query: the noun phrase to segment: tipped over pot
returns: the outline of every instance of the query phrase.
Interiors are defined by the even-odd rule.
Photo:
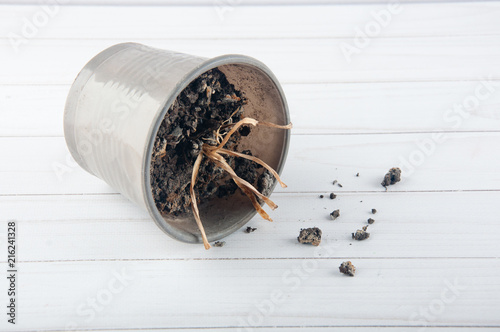
[[[214,151],[227,136],[224,148],[236,152],[225,156],[228,165],[244,180],[265,191],[264,196],[270,196],[276,182],[266,169],[257,164],[252,169],[248,159],[238,157],[237,154],[250,155],[263,161],[270,167],[280,173],[286,160],[290,131],[266,126],[244,125],[230,133],[234,125],[244,118],[258,119],[261,124],[270,123],[284,126],[290,122],[286,100],[278,81],[265,65],[250,57],[239,55],[225,55],[210,59],[171,51],[160,50],[136,43],[125,43],[110,47],[93,58],[81,71],[70,89],[64,115],[64,129],[66,142],[73,157],[82,168],[103,180],[134,203],[147,210],[159,228],[172,237],[183,242],[200,243],[203,238],[188,200],[195,161],[201,159],[193,189],[198,198],[197,205],[208,241],[216,241],[239,229],[258,212],[239,185],[235,188],[233,179],[209,158],[199,158],[203,151]]]

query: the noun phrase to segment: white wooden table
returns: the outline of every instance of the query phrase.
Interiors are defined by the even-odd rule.
[[[1,331],[140,330],[266,331],[274,327],[287,331],[331,330],[329,328],[404,331],[467,331],[500,329],[500,2],[403,3],[380,24],[371,13],[391,10],[386,3],[330,4],[300,5],[300,1],[280,1],[280,7],[236,0],[201,3],[190,0],[187,7],[152,6],[160,1],[150,1],[147,6],[80,6],[0,5],[0,195]],[[62,117],[66,94],[76,74],[90,58],[108,46],[126,40],[203,56],[238,53],[254,56],[268,65],[283,83],[295,127],[283,180],[290,186],[271,195],[280,208],[272,213],[273,224],[256,218],[248,224],[259,229],[252,234],[239,231],[226,238],[226,246],[205,251],[202,246],[179,243],[162,234],[149,217],[100,180],[84,172],[69,159],[62,128]],[[7,220],[17,221],[17,313],[15,325],[7,323]],[[319,226],[325,235],[319,249],[296,242],[300,228]],[[372,208],[378,209],[368,241],[351,241],[350,234],[365,224]],[[385,191],[380,183],[385,172],[394,165],[403,167],[403,181]],[[337,268],[343,260],[351,260],[358,270],[354,279],[340,274]],[[328,214],[335,209],[342,211],[339,220],[331,221]],[[318,198],[333,191],[339,196],[334,200]],[[371,35],[366,39],[358,38],[361,32]],[[331,185],[334,178],[344,187]]]

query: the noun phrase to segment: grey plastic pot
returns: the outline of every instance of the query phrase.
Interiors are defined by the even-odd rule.
[[[201,236],[192,214],[177,216],[162,216],[156,208],[151,192],[150,175],[151,153],[159,125],[176,97],[189,83],[208,70],[217,67],[237,89],[244,91],[249,101],[245,108],[245,115],[278,124],[290,123],[287,104],[282,90],[276,78],[264,64],[250,57],[239,55],[225,55],[210,59],[171,51],[161,50],[135,43],[124,43],[110,47],[96,56],[84,67],[75,80],[68,95],[64,116],[64,132],[67,145],[73,157],[82,168],[101,179],[139,206],[147,210],[160,229],[177,240],[194,243],[201,243]],[[213,199],[200,205],[200,213],[209,241],[218,240],[237,230],[253,217],[256,212],[246,196],[238,192],[230,197]],[[240,145],[241,149],[251,149],[253,153],[281,173],[286,158],[290,131],[257,126],[248,137],[244,137]]]

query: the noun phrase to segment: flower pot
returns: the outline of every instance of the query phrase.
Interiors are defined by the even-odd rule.
[[[108,48],[92,59],[78,75],[69,92],[64,115],[64,129],[66,142],[73,157],[82,168],[103,180],[134,203],[147,210],[160,229],[177,240],[193,243],[201,243],[201,236],[192,213],[181,215],[161,215],[156,207],[151,191],[150,174],[152,148],[161,122],[172,104],[184,88],[201,74],[217,67],[235,87],[245,92],[248,102],[245,106],[245,116],[279,124],[289,124],[288,108],[283,92],[276,78],[266,66],[253,58],[241,55],[225,55],[210,59],[171,51],[160,50],[136,43],[123,43]],[[200,204],[200,214],[209,241],[218,240],[237,230],[255,215],[256,211],[246,196],[238,192],[228,197],[216,198]],[[255,126],[250,135],[242,138],[240,147],[251,149],[253,153],[280,173],[286,160],[290,131]]]

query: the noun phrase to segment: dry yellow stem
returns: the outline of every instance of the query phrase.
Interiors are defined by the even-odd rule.
[[[199,210],[197,204],[194,188],[200,165],[203,158],[203,154],[201,150],[195,162],[193,169],[192,178],[191,180],[190,191],[192,207],[196,222],[201,233],[204,245],[207,250],[211,248],[211,247],[206,236],[204,228],[199,215]]]
[[[259,203],[256,198],[254,194],[249,188],[238,181],[231,175],[233,180],[236,184],[248,197],[251,201],[254,207],[261,217],[264,219],[272,222],[273,221],[270,217],[265,211]],[[233,171],[227,163],[225,164],[219,161],[213,160],[215,164],[229,172],[233,172],[234,173]],[[235,176],[238,178],[240,177]],[[229,169],[230,171],[227,170]]]
[[[293,126],[292,123],[290,123],[286,125],[277,125],[273,123],[267,122],[263,122],[259,121],[258,124],[264,126],[281,129],[292,129]]]
[[[252,118],[243,118],[243,119],[237,122],[226,135],[225,137],[220,144],[216,147],[210,147],[215,149],[217,149],[216,150],[221,148],[227,143],[230,138],[239,128],[240,127],[245,124],[251,124],[255,126],[258,124],[258,121]]]
[[[255,196],[249,189],[245,187],[238,184],[237,184],[241,190],[245,193],[252,203],[253,206],[262,218],[271,222],[273,221],[267,213],[262,207],[257,200]]]
[[[256,198],[253,192],[247,187],[238,181],[232,176],[233,181],[234,181],[239,188],[244,192],[251,201],[253,206],[262,218],[269,221],[273,221],[270,217],[265,211],[259,203]],[[219,162],[214,162],[220,167],[224,169],[226,169],[224,165],[223,164]]]
[[[252,118],[244,118],[234,124],[230,131],[225,135],[221,142],[222,135],[220,133],[221,126],[216,132],[216,138],[217,146],[213,146],[204,144],[194,164],[190,189],[192,208],[195,219],[202,235],[203,242],[206,250],[210,248],[199,214],[194,188],[202,159],[205,156],[228,173],[236,184],[250,199],[254,207],[261,217],[267,220],[272,221],[272,220],[259,203],[256,197],[261,199],[273,210],[278,207],[273,201],[259,192],[254,186],[237,175],[221,154],[229,155],[243,158],[254,161],[267,169],[277,180],[283,188],[287,187],[281,180],[278,174],[275,170],[260,159],[253,156],[246,155],[238,152],[228,150],[223,148],[233,134],[243,125],[251,125],[255,126],[259,125],[282,129],[291,129],[293,124],[283,125],[278,125],[267,122],[260,122]],[[223,122],[223,125],[230,120],[229,119]],[[232,114],[231,118],[239,109]]]
[[[263,195],[251,184],[245,180],[240,178],[234,171],[221,155],[212,151],[205,154],[222,168],[228,172],[232,178],[237,185],[239,183],[247,188],[252,192],[258,197],[262,199],[271,209],[275,210],[278,206],[267,197]]]
[[[243,158],[253,161],[261,165],[267,169],[277,180],[280,184],[282,188],[286,188],[287,186],[286,184],[282,182],[277,172],[271,167],[266,163],[260,159],[256,157],[237,152],[221,148],[218,151],[219,154],[226,154]]]
[[[223,139],[223,135],[220,134],[220,130],[224,127],[227,126],[226,124],[231,121],[232,117],[238,112],[241,110],[241,106],[240,106],[225,120],[217,130],[215,133],[216,139],[216,144],[220,144],[222,137]],[[230,125],[233,123],[229,124]]]

